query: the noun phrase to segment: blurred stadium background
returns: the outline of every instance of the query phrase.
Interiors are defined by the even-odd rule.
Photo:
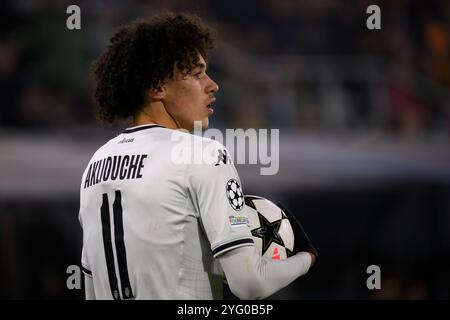
[[[125,127],[125,123],[103,128],[95,122],[88,69],[90,62],[97,57],[118,25],[136,18],[144,18],[165,10],[183,10],[197,13],[217,29],[218,39],[217,48],[210,58],[210,74],[221,86],[212,123],[213,128],[280,128],[280,172],[274,176],[260,176],[258,165],[238,165],[246,194],[257,194],[283,203],[298,215],[320,252],[320,262],[314,271],[271,297],[275,299],[450,299],[450,6],[448,1],[358,1],[311,0],[181,1],[79,1],[10,0],[0,2],[1,41],[0,52],[0,299],[81,299],[84,293],[66,288],[66,267],[80,264],[81,230],[77,219],[79,187],[82,172],[91,155],[98,147]],[[366,269],[371,263],[381,267],[382,290],[366,289]],[[81,30],[66,29],[66,7],[75,3],[81,7]],[[368,30],[366,9],[371,3],[381,6],[381,30]]]

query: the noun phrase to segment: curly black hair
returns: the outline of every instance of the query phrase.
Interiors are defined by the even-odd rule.
[[[167,12],[154,17],[150,20],[137,20],[122,26],[111,38],[107,48],[98,59],[93,62],[91,69],[95,84],[94,99],[98,107],[97,117],[101,122],[112,123],[117,118],[127,118],[131,116],[135,116],[144,104],[146,97],[146,92],[150,89],[158,89],[169,79],[173,79],[175,66],[184,72],[189,72],[198,62],[200,53],[206,61],[209,50],[214,48],[213,30],[201,21],[199,17],[192,14]]]

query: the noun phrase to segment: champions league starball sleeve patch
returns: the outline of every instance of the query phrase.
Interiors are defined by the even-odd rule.
[[[226,189],[226,194],[231,206],[234,210],[238,211],[242,210],[244,204],[244,200],[243,193],[239,184],[235,179],[231,179],[227,182]]]

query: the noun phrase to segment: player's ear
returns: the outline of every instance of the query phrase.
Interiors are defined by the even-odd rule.
[[[152,100],[160,100],[164,98],[165,97],[166,89],[164,85],[161,86],[157,88],[150,88],[148,94],[149,98]]]

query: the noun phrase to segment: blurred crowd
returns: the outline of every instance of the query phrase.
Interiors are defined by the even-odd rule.
[[[220,85],[216,112],[212,125],[219,128],[241,127],[284,128],[302,133],[323,134],[348,134],[374,132],[382,134],[419,137],[438,136],[448,138],[450,133],[450,6],[447,1],[375,1],[381,7],[381,30],[366,29],[367,7],[374,2],[360,1],[305,0],[193,1],[168,0],[152,1],[78,1],[81,11],[81,30],[67,30],[66,25],[66,7],[74,2],[62,1],[29,0],[25,1],[5,1],[0,4],[1,19],[0,66],[0,100],[2,104],[0,115],[0,126],[11,127],[44,129],[95,125],[95,109],[91,99],[92,85],[88,72],[90,63],[99,55],[117,26],[137,18],[144,18],[165,10],[196,12],[217,29],[218,44],[210,59],[210,74]]]

